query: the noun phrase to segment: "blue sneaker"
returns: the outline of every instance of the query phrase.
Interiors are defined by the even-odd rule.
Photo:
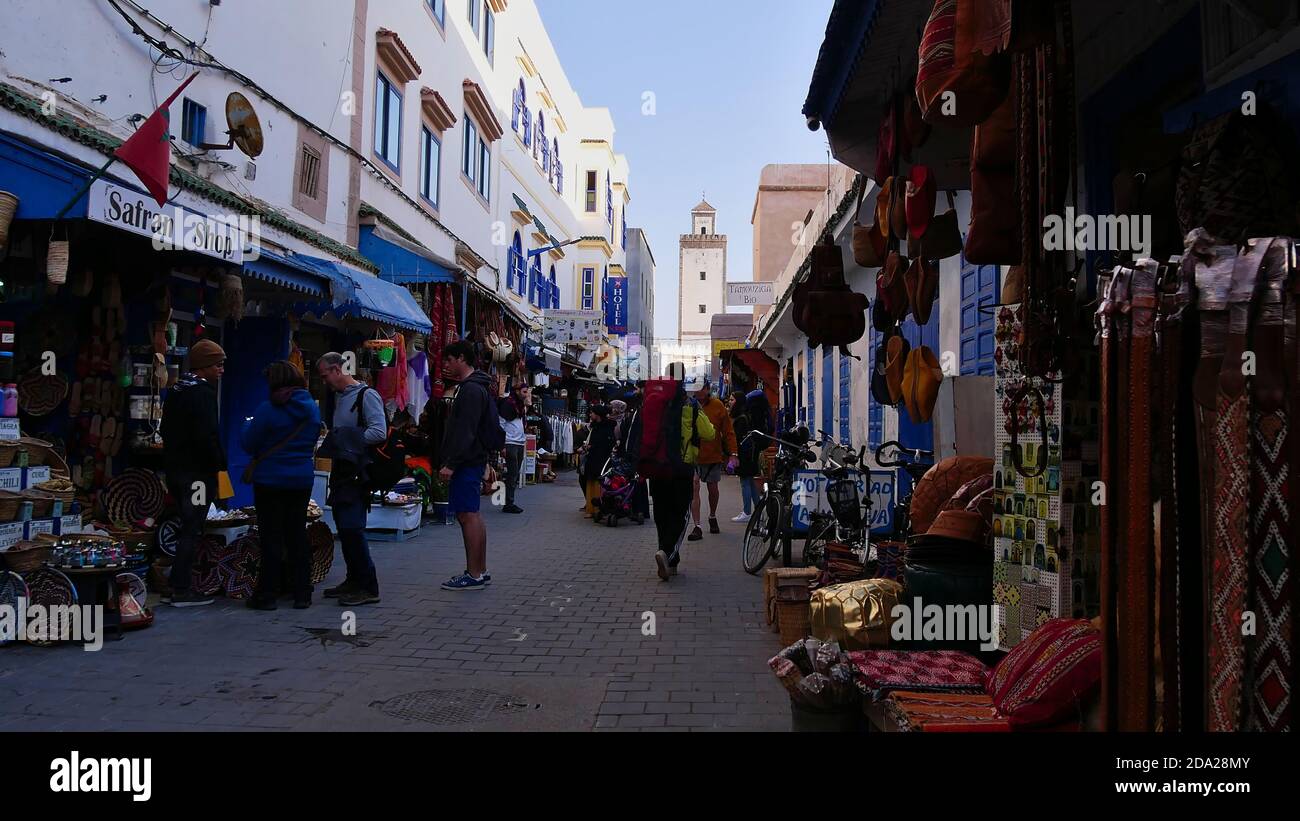
[[[487,586],[486,573],[484,578],[476,579],[467,573],[463,573],[448,580],[441,585],[441,589],[456,591],[481,590]]]

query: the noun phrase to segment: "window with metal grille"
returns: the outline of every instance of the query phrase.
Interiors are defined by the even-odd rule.
[[[706,306],[705,304],[701,304],[697,307],[699,308],[699,313],[702,314],[706,313]]]
[[[319,195],[319,177],[321,161],[321,156],[316,150],[304,144],[301,148],[301,162],[298,189],[299,193],[311,199],[317,199]]]
[[[582,310],[592,310],[594,303],[594,284],[595,268],[582,268]]]
[[[707,281],[707,276],[706,272],[702,271],[701,271],[699,275],[701,281]]]
[[[589,213],[596,213],[597,209],[597,172],[589,170],[586,174],[585,211]]]

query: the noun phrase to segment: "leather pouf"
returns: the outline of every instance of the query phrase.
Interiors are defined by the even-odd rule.
[[[916,485],[911,501],[910,514],[913,533],[919,534],[926,533],[940,510],[965,483],[983,474],[991,475],[993,471],[993,458],[980,456],[955,456],[941,461],[929,470]]]
[[[888,647],[893,613],[903,589],[897,582],[887,579],[875,578],[823,587],[813,592],[810,603],[811,631],[813,636],[823,641],[838,641],[843,650],[857,650]]]

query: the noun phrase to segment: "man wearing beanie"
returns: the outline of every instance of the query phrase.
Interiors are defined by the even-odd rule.
[[[217,473],[226,469],[226,456],[220,438],[217,383],[224,372],[225,352],[217,343],[202,338],[189,349],[189,369],[169,391],[164,406],[160,432],[164,442],[164,461],[169,489],[179,508],[181,527],[170,577],[171,594],[162,601],[176,607],[187,607],[211,604],[213,600],[191,590],[191,577],[195,546],[206,519],[208,505],[218,499]]]

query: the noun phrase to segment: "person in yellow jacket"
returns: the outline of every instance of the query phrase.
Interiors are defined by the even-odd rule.
[[[679,381],[674,405],[681,408],[681,448],[683,473],[666,478],[650,478],[649,491],[654,503],[653,512],[658,538],[658,549],[655,556],[659,576],[664,582],[677,575],[680,558],[680,549],[690,523],[688,519],[695,479],[694,472],[701,448],[714,439],[717,434],[709,418],[680,386],[684,367],[679,364],[669,365],[667,375]]]
[[[707,485],[709,502],[709,532],[715,534],[720,533],[717,512],[720,495],[720,484],[724,470],[724,461],[728,471],[734,471],[738,463],[738,447],[734,428],[727,408],[717,396],[712,393],[708,378],[700,378],[694,385],[688,386],[688,391],[695,387],[694,396],[702,412],[707,418],[718,435],[700,445],[696,468],[691,509],[694,528],[688,538],[692,542],[704,538],[700,523],[701,502],[700,495],[701,484]]]

